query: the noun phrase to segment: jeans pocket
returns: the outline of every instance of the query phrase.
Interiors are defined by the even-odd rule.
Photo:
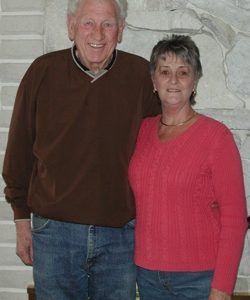
[[[128,222],[125,226],[126,227],[134,229],[135,227],[136,220],[134,219],[132,219],[132,220]]]
[[[44,229],[49,224],[50,220],[47,218],[42,217],[36,214],[33,214],[32,219],[32,231],[34,232],[38,232]]]

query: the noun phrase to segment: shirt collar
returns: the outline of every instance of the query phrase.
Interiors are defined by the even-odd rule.
[[[117,50],[115,49],[112,54],[112,58],[108,65],[102,70],[98,73],[96,74],[94,73],[90,70],[83,64],[82,63],[77,56],[76,52],[77,50],[77,48],[75,44],[73,44],[71,48],[71,52],[73,60],[78,67],[80,69],[85,73],[93,78],[94,79],[90,82],[93,82],[99,78],[112,68],[117,56]]]

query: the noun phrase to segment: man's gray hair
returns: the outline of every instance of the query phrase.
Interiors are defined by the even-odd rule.
[[[85,1],[83,0],[68,0],[68,4],[67,13],[69,15],[74,15],[76,13],[79,6],[82,1]],[[127,5],[127,0],[114,0],[118,6],[120,15],[121,18],[124,19],[127,17],[127,9],[128,3]]]

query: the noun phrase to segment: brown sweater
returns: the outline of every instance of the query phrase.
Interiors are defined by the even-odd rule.
[[[53,219],[77,223],[119,227],[135,217],[134,199],[128,183],[127,174],[128,163],[133,151],[138,131],[143,117],[154,114],[160,109],[152,93],[153,89],[149,74],[147,61],[137,56],[119,51],[112,67],[107,73],[91,83],[92,78],[79,69],[72,59],[70,48],[44,55],[34,61],[22,79],[17,95],[11,123],[7,148],[4,162],[3,177],[6,183],[5,193],[7,201],[11,203],[15,219],[29,218],[31,212]]]

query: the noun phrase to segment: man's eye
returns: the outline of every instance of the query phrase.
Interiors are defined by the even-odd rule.
[[[82,22],[82,25],[86,27],[89,27],[93,25],[93,22],[91,21],[86,21]]]
[[[109,22],[105,22],[103,25],[104,28],[111,28],[115,27],[115,23]]]

